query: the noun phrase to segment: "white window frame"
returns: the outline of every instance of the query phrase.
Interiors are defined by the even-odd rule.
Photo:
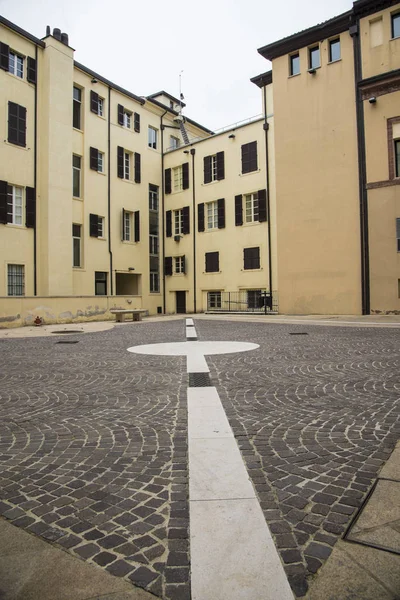
[[[180,140],[179,138],[174,136],[170,136],[170,148],[172,149],[176,149],[180,147]]]
[[[72,233],[73,241],[73,268],[81,268],[82,266],[82,225],[80,224],[73,223]],[[75,259],[75,240],[79,240],[79,265],[74,265]],[[74,226],[79,228],[79,236],[75,235],[74,234]]]
[[[159,272],[157,271],[150,271],[150,293],[159,293],[160,289],[160,279]]]
[[[24,57],[20,55],[13,50],[9,50],[9,72],[17,77],[24,79]]]
[[[72,167],[73,169],[73,197],[76,198],[81,198],[81,186],[82,166],[82,157],[78,155],[74,154],[73,155]],[[79,190],[79,194],[77,195],[74,194],[74,173],[77,172],[78,174],[78,178],[79,184],[78,182]],[[74,163],[74,158],[78,158],[79,160],[79,167],[75,166]]]
[[[25,296],[25,265],[9,263],[7,266],[7,295],[11,297],[18,296]],[[17,267],[21,268],[20,269],[19,275],[21,278],[22,282],[20,286],[22,293],[10,293],[10,290],[15,292],[18,288],[18,284],[14,281],[10,289],[10,280],[11,276],[18,277],[18,271]],[[14,274],[10,274],[10,266],[11,268],[15,267]]]
[[[221,291],[210,291],[212,292],[208,292],[208,307],[211,308],[221,308],[222,306],[222,300]]]
[[[218,203],[217,201],[214,201],[206,203],[207,215],[207,230],[216,229],[218,228]]]
[[[98,152],[98,167],[97,171],[100,173],[104,173],[104,153],[99,151]]]
[[[156,190],[149,189],[149,210],[156,212],[157,212],[159,208],[158,188],[156,192]]]
[[[217,155],[211,155],[211,181],[217,181]]]
[[[20,186],[16,186],[12,185],[12,219],[11,224],[18,226],[23,226],[24,202],[24,189]]]
[[[174,192],[178,192],[183,190],[183,170],[182,165],[178,165],[180,166],[175,167],[172,169],[173,173],[172,172],[173,178],[173,190]]]
[[[173,257],[174,265],[174,274],[184,274],[184,256],[176,256],[178,257]]]
[[[126,128],[131,129],[132,121],[132,112],[129,111],[125,109],[123,111],[123,126]]]
[[[259,218],[259,207],[258,192],[247,194],[244,195],[245,205],[245,222],[247,223],[258,222]]]
[[[158,235],[150,234],[149,237],[149,254],[153,256],[158,256],[159,254],[159,239]]]
[[[98,98],[97,111],[98,116],[103,117],[104,115],[104,98],[103,98],[99,96]]]
[[[130,180],[131,168],[131,153],[124,150],[123,168],[124,174],[124,179],[126,180]]]
[[[183,235],[183,210],[181,209],[177,209],[179,210],[174,210],[174,235]]]
[[[152,126],[148,126],[148,147],[153,149],[156,150],[158,146],[158,130]]]
[[[105,218],[101,216],[98,216],[98,237],[101,238],[105,238]]]
[[[132,219],[133,215],[132,212],[126,211],[125,210],[124,217],[124,241],[132,241]]]

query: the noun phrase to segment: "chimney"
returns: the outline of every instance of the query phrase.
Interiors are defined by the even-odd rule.
[[[63,32],[62,34],[61,32],[61,41],[64,45],[68,46],[69,39],[68,38],[68,34]]]
[[[51,34],[51,30],[49,25],[47,25],[46,28],[46,37],[50,36]]]
[[[61,30],[58,28],[54,28],[53,31],[53,37],[58,40],[61,41]]]

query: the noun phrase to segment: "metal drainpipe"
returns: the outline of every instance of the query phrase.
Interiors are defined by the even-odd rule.
[[[360,222],[361,262],[361,277],[362,315],[370,314],[370,277],[369,254],[368,202],[368,197],[366,187],[366,159],[365,136],[364,107],[358,87],[358,84],[362,79],[361,45],[359,33],[359,20],[350,28],[350,34],[353,39],[355,83],[356,110],[357,132],[358,158],[359,188]]]
[[[161,265],[163,276],[162,275],[163,283],[163,305],[162,309],[164,315],[166,311],[166,299],[165,280],[166,282],[164,265],[165,263],[165,194],[164,171],[164,134],[163,117],[168,113],[168,109],[160,116],[161,143],[161,188],[162,192],[161,197],[162,227],[162,265]]]
[[[38,96],[37,92],[38,80],[38,48],[36,45],[35,48],[36,74],[36,79],[34,95],[34,163],[34,179],[35,201],[34,229],[33,233],[34,241],[33,247],[34,261],[34,296],[37,296],[37,195],[38,197],[37,190],[37,131],[38,109],[38,101],[37,103]]]
[[[267,95],[266,86],[264,86],[264,123],[263,127],[265,132],[265,141],[266,163],[266,187],[267,209],[268,220],[267,224],[268,230],[268,255],[269,277],[269,285],[271,297],[271,307],[272,309],[273,300],[272,295],[273,291],[272,270],[271,236],[271,223],[270,200],[270,187],[269,164],[269,144],[268,135],[269,125],[267,121]]]
[[[113,260],[111,238],[111,169],[111,158],[110,154],[111,142],[111,124],[110,120],[111,114],[111,86],[108,89],[108,246],[110,258],[110,295],[113,296]]]
[[[196,287],[197,283],[196,276],[196,206],[195,183],[195,150],[193,147],[190,151],[192,158],[192,178],[193,192],[192,196],[193,202],[192,201],[193,209],[193,283],[194,287],[193,294],[193,300],[194,314],[198,313],[197,312],[197,292]]]

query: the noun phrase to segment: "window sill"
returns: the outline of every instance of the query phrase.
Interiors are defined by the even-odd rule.
[[[122,182],[123,182],[127,184],[131,184],[135,185],[137,183],[132,180],[123,178],[117,178]]]
[[[342,62],[342,58],[332,61],[330,61],[326,64],[330,65],[335,64],[341,62]]]
[[[32,229],[33,231],[33,228],[28,228],[24,225],[23,224],[9,223],[4,224],[11,228],[20,229],[25,229],[23,230]]]
[[[12,72],[8,70],[9,71],[6,71],[8,75],[20,81],[24,82],[29,83],[25,78],[24,76],[22,77],[19,76]],[[25,71],[25,67],[23,70]]]
[[[301,72],[294,74],[290,74],[288,75],[288,79],[291,79],[297,77],[301,75]]]
[[[73,271],[80,272],[86,272],[86,269],[83,267],[82,266],[80,267],[73,266]]]
[[[153,151],[157,153],[158,155],[159,153],[159,151],[157,147],[155,148],[152,147],[148,145],[148,149]]]
[[[77,197],[73,196],[73,200],[81,202],[83,202],[84,199],[80,197]]]
[[[259,169],[245,173],[240,173],[239,176],[241,177],[251,175],[256,173],[260,173],[261,171],[261,169]]]
[[[222,273],[222,271],[220,270],[218,271],[213,271],[207,272],[209,271],[205,271],[202,273],[206,275],[210,275],[214,274],[217,275]]]
[[[201,186],[208,186],[219,183],[219,182],[223,180],[221,179],[222,180],[216,179],[211,181],[207,183],[202,182]]]
[[[84,130],[73,127],[73,131],[75,131],[79,133],[83,134],[83,131]]]
[[[253,272],[262,271],[263,269],[261,266],[260,268],[250,269],[241,269],[242,272]]]
[[[4,142],[5,144],[14,148],[17,148],[21,150],[28,151],[31,149],[26,146],[26,145],[24,146],[14,143],[7,141],[9,140],[4,139]]]
[[[130,245],[130,246],[138,244],[139,243],[134,241],[128,240],[121,240],[121,242],[125,245]]]

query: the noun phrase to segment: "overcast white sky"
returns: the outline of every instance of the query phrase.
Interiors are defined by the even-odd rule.
[[[348,10],[352,7],[352,0],[207,0],[168,1],[159,0],[0,0],[0,14],[39,38],[44,37],[46,25],[57,27],[69,34],[69,43],[76,50],[75,59],[117,84],[139,95],[148,95],[163,89],[175,96],[179,95],[179,74],[182,70],[182,88],[187,106],[184,112],[187,116],[214,130],[261,113],[261,99],[259,89],[249,81],[250,77],[269,70],[270,64],[257,53],[257,48],[316,24]]]

